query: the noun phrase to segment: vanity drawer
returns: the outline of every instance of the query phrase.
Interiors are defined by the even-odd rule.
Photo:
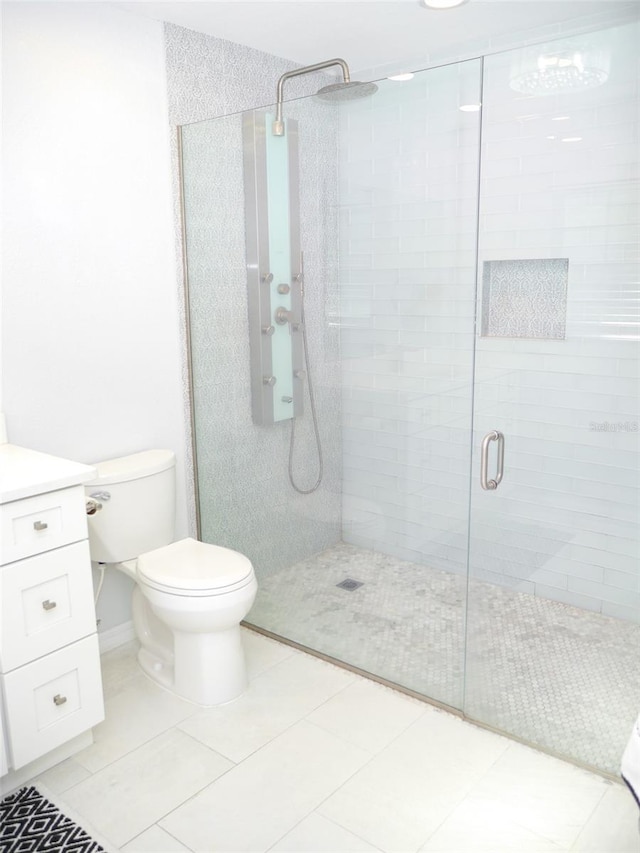
[[[86,515],[84,490],[82,485],[51,492],[0,505],[2,554],[2,564],[4,564],[87,538],[88,534]]]
[[[92,635],[3,676],[7,726],[12,758],[12,767],[18,769],[92,727],[104,718],[103,700],[97,635]]]
[[[95,632],[96,628],[89,546],[86,540],[13,563],[0,569],[0,662],[5,673],[55,649]]]

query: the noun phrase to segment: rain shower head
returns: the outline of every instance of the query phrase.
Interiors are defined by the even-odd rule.
[[[275,120],[272,124],[272,133],[276,136],[285,136],[285,127],[283,119],[283,87],[286,80],[296,76],[314,72],[337,65],[341,67],[343,78],[343,82],[329,85],[321,88],[316,97],[334,102],[343,101],[359,98],[374,94],[377,90],[377,86],[372,83],[359,83],[351,81],[348,65],[343,59],[338,58],[304,67],[285,73],[279,78],[277,86],[277,100]]]
[[[376,84],[368,82],[349,81],[330,84],[320,89],[315,95],[320,99],[329,102],[341,102],[354,100],[370,96],[376,93],[378,89]]]

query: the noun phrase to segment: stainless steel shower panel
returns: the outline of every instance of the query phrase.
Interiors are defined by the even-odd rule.
[[[303,257],[300,241],[300,226],[301,220],[299,187],[300,181],[299,144],[298,121],[291,119],[285,120],[287,132],[289,163],[289,212],[290,234],[289,232],[291,281],[285,283],[290,285],[290,308],[293,319],[290,330],[291,334],[291,373],[293,405],[292,417],[297,417],[303,415],[304,383],[299,374],[304,369],[304,351],[302,322],[303,312],[302,301],[303,275]]]
[[[302,280],[300,242],[299,173],[297,121],[287,120],[287,135],[276,144],[286,145],[287,157],[285,175],[270,167],[266,135],[273,117],[265,113],[251,112],[243,116],[243,140],[249,335],[250,339],[252,412],[254,423],[266,425],[301,415],[303,410],[303,382],[299,375],[303,365],[301,284]],[[286,198],[278,196],[278,204],[270,203],[269,193],[286,193]]]
[[[274,277],[269,271],[268,235],[268,214],[266,188],[266,154],[264,117],[249,112],[243,118],[243,139],[246,249],[248,294],[248,313],[250,344],[252,407],[253,420],[257,423],[273,423],[273,394],[265,379],[272,377],[271,338],[274,331],[271,323],[269,286]]]

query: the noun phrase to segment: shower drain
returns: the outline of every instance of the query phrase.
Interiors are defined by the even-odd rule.
[[[338,587],[350,591],[352,591],[362,586],[364,583],[348,578],[335,585]]]

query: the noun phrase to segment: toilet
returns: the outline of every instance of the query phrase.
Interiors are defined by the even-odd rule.
[[[134,627],[140,644],[137,660],[145,673],[157,683],[189,701],[206,706],[226,703],[240,696],[248,684],[239,623],[249,612],[257,593],[257,582],[252,564],[247,557],[233,550],[187,538],[174,542],[175,504],[175,454],[168,450],[150,450],[94,464],[98,477],[85,486],[86,495],[102,507],[89,517],[89,542],[92,561],[112,565],[135,581],[132,602]]]

